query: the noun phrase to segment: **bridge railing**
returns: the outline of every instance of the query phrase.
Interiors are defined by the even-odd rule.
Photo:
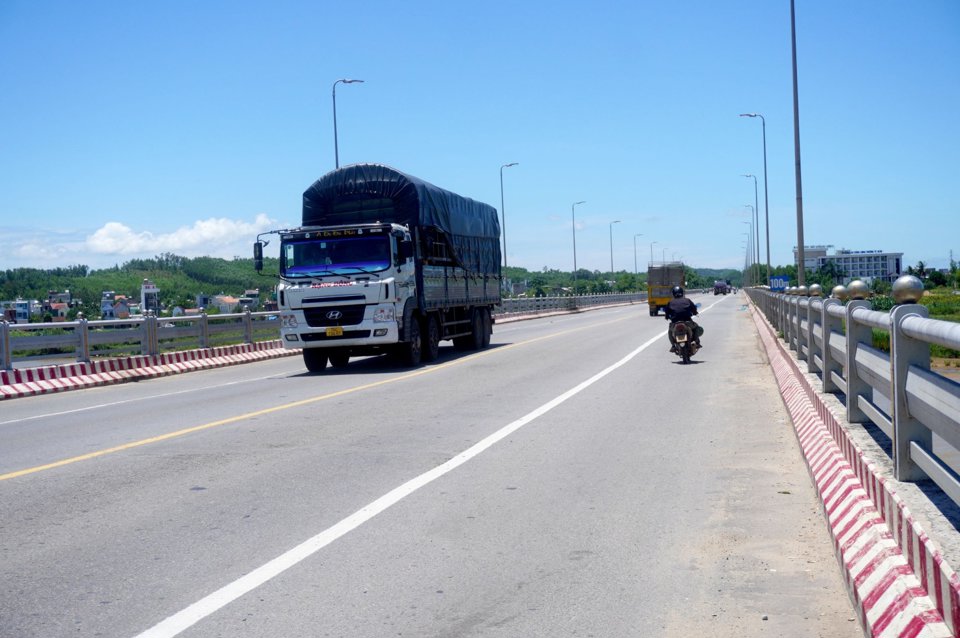
[[[646,293],[609,293],[589,295],[540,297],[505,298],[495,310],[495,316],[510,316],[564,311],[573,312],[581,309],[605,305],[628,303],[645,303],[647,298]]]
[[[81,320],[65,322],[16,324],[0,321],[0,369],[11,370],[15,362],[32,362],[68,358],[87,363],[93,358],[159,354],[166,352],[279,339],[278,312],[246,312],[239,313],[169,317],[143,316],[120,320]],[[504,299],[494,314],[503,317],[559,311],[573,312],[585,308],[614,304],[646,302],[646,293],[613,293],[598,295]]]
[[[776,293],[761,289],[748,289],[747,293],[809,373],[819,376],[822,392],[836,394],[844,403],[848,423],[872,423],[889,438],[895,478],[902,481],[933,480],[955,503],[960,503],[960,481],[955,470],[934,452],[933,434],[954,448],[960,450],[960,384],[930,369],[930,345],[935,344],[952,349],[960,349],[960,323],[929,319],[927,308],[916,303],[903,303],[886,312],[872,310],[870,302],[862,299],[849,301]],[[874,328],[889,333],[890,354],[874,345]]]

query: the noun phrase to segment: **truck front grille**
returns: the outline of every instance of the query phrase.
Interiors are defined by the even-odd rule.
[[[330,306],[308,308],[304,308],[304,313],[307,323],[311,327],[347,326],[360,324],[362,322],[366,305],[352,305]]]

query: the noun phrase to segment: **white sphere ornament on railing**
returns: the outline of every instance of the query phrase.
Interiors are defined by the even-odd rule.
[[[858,279],[850,282],[847,287],[850,299],[859,300],[867,299],[870,295],[870,290],[866,283]]]
[[[836,299],[843,301],[847,300],[849,296],[849,293],[846,287],[842,285],[838,285],[833,288],[831,292],[831,296]]]
[[[808,287],[808,293],[810,297],[822,297],[823,291],[821,285],[815,283]]]
[[[914,275],[902,275],[892,284],[892,296],[897,304],[918,303],[923,296],[924,288],[922,281]]]
[[[800,296],[804,296],[804,297],[808,296],[808,290],[806,286],[802,285],[797,287],[796,295]]]
[[[796,287],[794,286],[790,286],[786,288],[785,293],[788,295],[795,295],[796,293]]]

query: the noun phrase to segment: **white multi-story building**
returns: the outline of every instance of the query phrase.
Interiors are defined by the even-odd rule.
[[[143,279],[141,290],[141,307],[144,314],[151,311],[158,315],[160,311],[160,302],[159,298],[160,292],[159,288],[149,279]]]
[[[830,253],[831,246],[804,246],[804,260],[806,269],[814,271],[818,270],[829,262],[834,264],[843,271],[843,283],[848,283],[856,278],[869,283],[876,279],[889,282],[895,281],[902,273],[902,261],[903,253],[885,252],[881,250],[857,250],[839,249]],[[794,258],[796,262],[797,250],[794,246]]]

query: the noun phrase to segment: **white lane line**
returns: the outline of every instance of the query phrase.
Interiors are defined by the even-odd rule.
[[[111,402],[91,405],[58,412],[30,415],[7,421],[0,421],[1,426],[54,417],[115,407],[121,405],[176,396],[247,383],[259,382],[273,378],[285,378],[290,373],[278,373],[260,377],[209,385],[164,393],[154,394]]]
[[[662,331],[610,366],[519,419],[509,424],[442,464],[397,487],[349,516],[304,542],[139,634],[134,638],[173,638],[223,607],[289,569],[418,490],[470,460],[534,420],[550,411],[627,363],[666,335],[666,331]],[[707,312],[723,300],[718,300],[703,310]]]
[[[509,424],[442,464],[395,488],[332,526],[236,580],[196,602],[136,636],[135,638],[172,638],[249,592],[294,566],[418,490],[470,460],[534,420],[550,411],[627,363],[667,334],[661,332],[612,365],[517,420]]]

